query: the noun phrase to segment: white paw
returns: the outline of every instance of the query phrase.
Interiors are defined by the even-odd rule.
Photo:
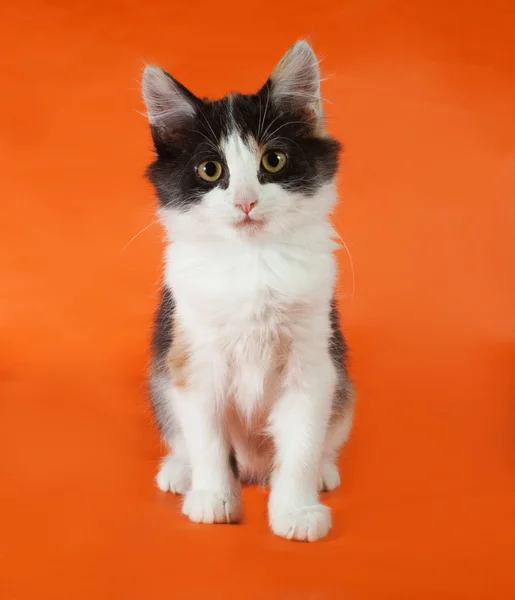
[[[340,477],[339,473],[338,468],[334,463],[330,462],[326,462],[321,465],[318,487],[319,491],[331,491],[337,488],[340,484]]]
[[[191,490],[185,496],[182,511],[190,520],[200,523],[234,523],[239,521],[241,517],[241,501],[238,494],[230,493],[216,492],[208,490]]]
[[[185,494],[191,486],[191,468],[184,460],[170,454],[162,461],[161,466],[156,478],[157,486],[163,491],[170,491],[176,494]]]
[[[271,512],[270,517],[270,524],[273,532],[277,535],[291,540],[306,541],[312,542],[325,537],[331,528],[331,516],[329,507],[319,504],[303,507],[284,513],[275,515]]]

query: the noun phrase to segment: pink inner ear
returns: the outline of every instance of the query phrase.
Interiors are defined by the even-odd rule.
[[[183,123],[188,121],[195,113],[195,108],[172,77],[158,67],[151,65],[146,67],[143,76],[142,85],[143,97],[145,102],[150,123],[155,127],[162,129],[169,129],[180,128]]]

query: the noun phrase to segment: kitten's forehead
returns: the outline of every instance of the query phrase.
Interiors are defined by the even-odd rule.
[[[260,124],[263,116],[263,110],[262,101],[259,95],[245,95],[236,93],[232,93],[219,100],[211,101],[206,101],[204,114],[200,118],[201,124],[205,127],[212,126],[212,131],[219,139],[228,137],[236,131],[238,131],[242,138],[251,137],[257,138]]]
[[[230,173],[230,180],[229,187],[237,191],[256,192],[259,183],[258,178],[258,167],[260,159],[260,149],[257,141],[251,133],[247,132],[242,132],[235,124],[229,133],[222,141],[220,146]]]
[[[206,112],[199,117],[198,125],[205,134],[216,137],[216,141],[220,151],[226,160],[229,166],[239,163],[255,167],[260,158],[262,151],[262,145],[260,141],[260,137],[266,117],[261,99],[258,95],[247,95],[232,93],[221,99],[206,103]]]
[[[252,163],[255,168],[255,162],[259,161],[260,153],[260,148],[256,139],[252,133],[243,131],[237,127],[233,127],[221,141],[220,147],[229,165],[235,162]]]

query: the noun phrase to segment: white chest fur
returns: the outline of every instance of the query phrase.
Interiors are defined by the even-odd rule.
[[[292,326],[298,319],[327,310],[333,287],[335,268],[330,239],[326,238],[325,244],[307,242],[303,245],[283,244],[261,246],[250,242],[246,244],[222,241],[200,244],[180,241],[169,245],[166,254],[166,281],[174,296],[178,317],[200,362],[203,358],[217,370],[217,388],[222,396],[231,396],[248,416],[254,413],[260,402],[264,402],[274,384],[274,375],[292,335]]]

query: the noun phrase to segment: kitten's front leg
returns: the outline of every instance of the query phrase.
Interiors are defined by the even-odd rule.
[[[288,368],[285,388],[273,409],[270,419],[270,430],[274,438],[276,449],[275,466],[271,480],[271,491],[269,501],[269,519],[272,530],[282,537],[304,541],[314,541],[327,535],[331,525],[331,517],[329,508],[319,503],[318,490],[319,472],[324,440],[330,413],[336,374],[326,348],[313,344],[310,350],[307,343],[294,349]]]
[[[216,408],[215,399],[206,385],[201,386],[190,383],[185,387],[174,389],[174,408],[182,429],[191,465],[192,475],[192,485],[190,491],[184,497],[182,512],[195,522],[210,523],[233,523],[239,521],[241,514],[240,486],[231,469],[229,455],[229,446],[224,434],[222,418]]]

